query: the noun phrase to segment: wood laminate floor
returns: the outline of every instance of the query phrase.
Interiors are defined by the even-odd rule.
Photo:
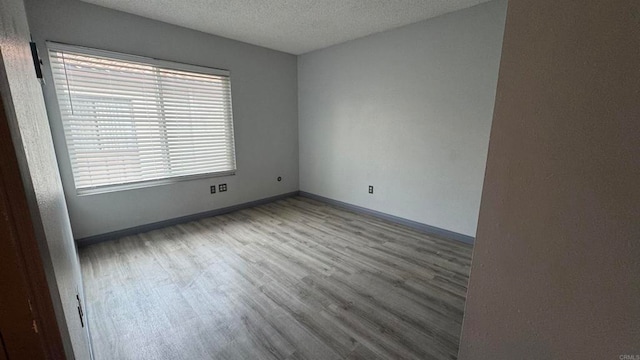
[[[471,255],[471,246],[449,240],[441,240],[389,222],[347,211],[302,197],[295,197],[249,209],[85,247],[80,253],[86,290],[87,310],[96,360],[117,359],[456,359]]]

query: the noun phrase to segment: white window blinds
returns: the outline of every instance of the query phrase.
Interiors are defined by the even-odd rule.
[[[233,174],[235,170],[235,157],[230,82],[229,73],[224,71],[59,44],[48,43],[50,62],[76,188],[81,193],[116,187],[126,188],[154,181],[189,177]]]

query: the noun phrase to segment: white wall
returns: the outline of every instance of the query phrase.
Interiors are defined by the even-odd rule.
[[[40,84],[35,75],[29,44],[29,28],[23,0],[0,0],[0,92],[18,162],[35,234],[56,318],[66,357],[70,359],[90,359],[90,345],[88,327],[82,327],[78,314],[76,294],[83,300],[84,295],[81,271],[58,170]],[[46,324],[41,333],[44,339],[55,338],[56,334],[48,333]],[[41,324],[48,319],[44,318],[37,319]],[[42,304],[41,299],[36,299],[36,303]]]
[[[45,61],[45,74],[47,85],[43,87],[75,239],[224,207],[298,190],[297,70],[295,56],[195,31],[73,0],[27,0],[26,4],[31,30]],[[181,182],[169,185],[97,195],[77,196],[72,185],[72,175],[46,53],[45,40],[49,40],[197,65],[228,69],[231,73],[236,150],[238,170],[236,176]],[[209,185],[227,182],[229,192],[209,195]],[[283,176],[282,182],[275,181],[278,176]]]
[[[498,0],[468,9],[303,55],[298,58],[300,173],[300,190],[394,215],[470,236],[475,235],[495,94],[507,1]],[[367,185],[375,185],[374,196],[367,193]]]
[[[459,356],[460,360],[618,359],[640,359],[640,78],[640,4],[639,0],[581,1],[536,0],[532,1],[510,1],[507,20],[484,188],[466,302]]]

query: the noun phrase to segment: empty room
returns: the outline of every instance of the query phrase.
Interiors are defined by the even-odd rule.
[[[1,172],[0,359],[640,359],[640,142],[640,5],[635,1],[468,0],[378,1],[354,0],[255,1],[189,0],[0,0]]]

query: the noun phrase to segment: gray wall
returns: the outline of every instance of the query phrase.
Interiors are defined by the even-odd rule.
[[[228,69],[231,73],[234,121],[238,172],[235,176],[181,182],[169,185],[97,195],[77,196],[71,184],[72,174],[64,143],[64,137],[47,59],[44,59],[47,84],[44,89],[47,107],[75,238],[80,238],[233,205],[298,190],[297,70],[295,56],[199,32],[73,0],[26,0],[27,12],[32,33],[42,53],[46,51],[44,40],[49,40],[197,65]],[[209,195],[209,185],[223,183],[228,183],[229,192]],[[282,182],[275,181],[278,176],[283,176]]]
[[[509,5],[491,138],[459,355],[460,360],[545,359],[621,359],[623,355],[640,356],[640,3],[636,0],[595,1],[511,0]]]
[[[506,0],[499,0],[393,30],[377,34],[300,56],[298,62],[300,169],[300,190],[471,236],[475,234],[498,72],[506,6]],[[368,185],[375,185],[374,196],[367,193]]]
[[[0,66],[0,92],[5,109],[17,157],[30,211],[57,320],[67,357],[79,359],[89,359],[89,344],[87,328],[82,329],[77,310],[76,290],[84,298],[80,268],[72,233],[57,165],[40,85],[35,76],[29,45],[29,29],[22,0],[0,0],[0,52],[3,60]]]

